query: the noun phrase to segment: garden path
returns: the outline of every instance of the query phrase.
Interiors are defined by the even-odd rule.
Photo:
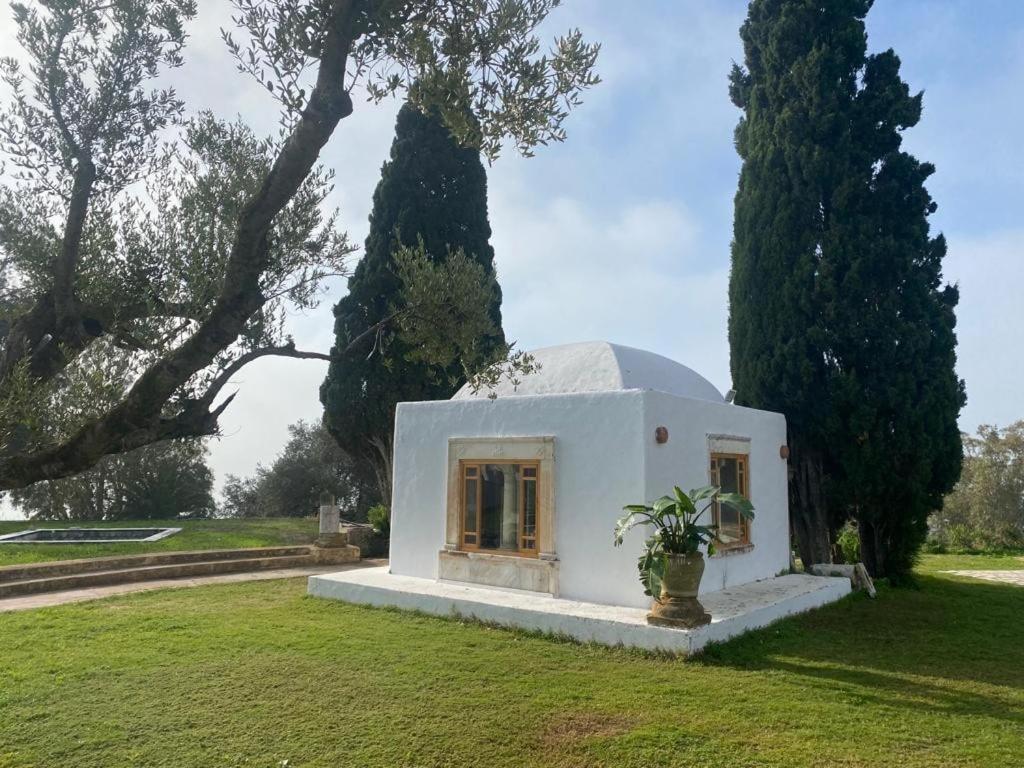
[[[1024,570],[950,570],[942,572],[955,575],[1005,583],[1024,587]]]
[[[312,567],[286,568],[252,572],[234,573],[197,577],[158,580],[96,587],[0,599],[0,612],[4,612],[52,606],[97,599],[122,594],[158,589],[190,587],[203,585],[301,577],[337,572],[353,568],[382,565],[386,561],[367,559],[348,565],[327,565]]]

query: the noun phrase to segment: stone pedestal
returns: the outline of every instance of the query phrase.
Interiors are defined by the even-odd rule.
[[[319,564],[328,565],[358,562],[361,558],[361,553],[359,548],[351,545],[341,545],[339,546],[317,546],[310,549],[318,565]]]
[[[712,618],[702,605],[695,597],[677,598],[673,597],[654,602],[651,611],[647,616],[647,622],[652,625],[672,628],[691,629],[709,624]]]
[[[648,623],[657,626],[686,629],[693,629],[710,623],[712,618],[697,598],[700,582],[705,566],[702,552],[687,554],[667,554],[666,565],[659,599],[654,602],[647,618]]]
[[[340,530],[340,511],[334,501],[333,497],[322,497],[319,512],[319,533],[316,544],[321,547],[345,547],[348,543],[347,535]]]
[[[355,524],[346,524],[342,529],[346,537],[348,544],[359,547],[361,551],[368,551],[371,547],[371,540],[374,534],[373,530],[370,526]]]

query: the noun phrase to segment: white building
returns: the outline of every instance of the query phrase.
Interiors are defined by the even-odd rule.
[[[568,633],[578,638],[692,652],[706,643],[835,599],[849,592],[849,581],[796,575],[773,578],[790,570],[785,419],[780,414],[730,405],[713,385],[690,368],[653,353],[602,341],[546,348],[533,352],[541,370],[524,378],[517,388],[504,382],[493,397],[464,388],[450,401],[400,403],[396,416],[390,568],[311,577],[310,593],[326,597],[419,609],[438,614],[464,613],[500,623]],[[755,518],[747,523],[721,509],[718,552],[707,560],[700,596],[714,619],[710,626],[689,631],[647,626],[644,618],[651,599],[643,594],[636,567],[645,532],[635,529],[622,548],[613,547],[613,529],[624,505],[652,501],[678,485],[687,490],[710,484],[746,494],[755,507]]]
[[[743,526],[737,518],[718,520],[724,526],[719,553],[708,559],[701,591],[707,592],[774,576],[789,569],[787,463],[779,454],[787,439],[782,415],[730,405],[711,383],[685,366],[653,353],[601,341],[548,348],[534,352],[541,371],[525,377],[516,390],[503,383],[492,400],[484,391],[474,396],[464,387],[451,401],[400,403],[396,419],[391,554],[391,573],[536,591],[570,599],[613,605],[644,607],[650,604],[639,583],[636,564],[644,534],[637,532],[624,548],[612,547],[613,527],[624,505],[654,500],[678,485],[687,489],[714,483],[747,494],[756,508],[755,520]],[[667,430],[667,441],[658,443],[658,428]]]

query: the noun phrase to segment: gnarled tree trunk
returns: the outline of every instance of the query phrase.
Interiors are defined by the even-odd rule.
[[[858,523],[858,532],[860,544],[861,559],[872,578],[881,578],[886,576],[886,565],[888,554],[888,546],[884,532],[876,523],[861,519]]]
[[[816,563],[828,563],[832,561],[831,523],[828,511],[824,486],[823,458],[819,452],[807,446],[799,437],[791,433],[788,438],[789,455],[789,499],[791,531],[796,541],[797,550],[804,568]]]

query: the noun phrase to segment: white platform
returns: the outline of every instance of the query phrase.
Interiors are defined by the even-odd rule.
[[[493,589],[390,574],[386,566],[310,576],[308,583],[309,595],[360,604],[416,610],[435,615],[472,618],[500,625],[569,636],[580,641],[672,652],[685,655],[697,652],[709,643],[723,641],[755,628],[763,627],[787,615],[803,612],[838,600],[852,591],[849,579],[792,574],[738,586],[701,596],[702,603],[712,616],[712,624],[693,630],[679,630],[647,625],[646,610],[559,599],[535,593]]]

